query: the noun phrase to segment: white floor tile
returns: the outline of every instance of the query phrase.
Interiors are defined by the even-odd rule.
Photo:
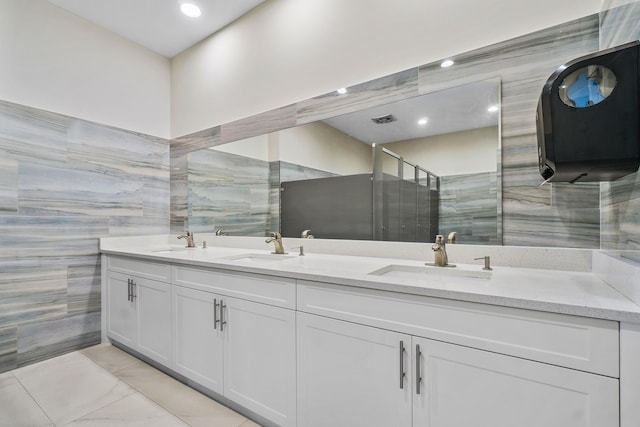
[[[112,426],[145,427],[149,426],[158,427],[188,427],[188,424],[186,424],[170,413],[139,393],[134,393],[116,402],[90,413],[64,427],[103,427]]]
[[[79,351],[84,355],[112,373],[140,362],[133,356],[108,343],[105,343],[94,346]]]
[[[55,425],[69,427],[140,426],[169,427],[260,427],[256,423],[196,391],[119,349],[108,344],[103,344],[58,357],[0,375],[0,427],[46,427]]]
[[[247,418],[192,389],[150,366],[141,362],[119,371],[115,374],[135,389],[194,427],[206,426],[225,427],[238,427],[247,421]]]
[[[134,390],[80,353],[76,352],[15,370],[14,374],[53,422],[57,425],[63,425],[131,394]]]
[[[0,427],[12,427],[25,426],[38,427],[53,426],[53,424],[12,373],[8,372],[0,375]]]

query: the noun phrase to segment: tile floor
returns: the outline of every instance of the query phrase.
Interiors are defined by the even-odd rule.
[[[0,374],[0,427],[79,426],[144,426],[163,427],[167,426],[256,427],[256,423],[205,396],[109,344],[102,344],[92,347]]]

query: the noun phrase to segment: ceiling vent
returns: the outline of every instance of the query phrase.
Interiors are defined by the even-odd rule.
[[[392,114],[388,114],[378,117],[371,118],[372,121],[377,124],[385,124],[390,123],[397,120],[396,119]]]

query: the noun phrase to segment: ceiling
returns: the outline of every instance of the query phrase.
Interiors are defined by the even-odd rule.
[[[53,4],[139,44],[166,57],[171,58],[226,26],[262,3],[267,0],[189,0],[201,7],[202,15],[198,18],[192,18],[182,15],[179,9],[180,3],[186,0],[48,0]]]
[[[329,125],[363,142],[370,144],[380,144],[413,139],[498,125],[499,112],[489,112],[487,108],[499,105],[499,85],[497,81],[487,80],[460,86],[408,99],[394,103],[355,112],[324,120]],[[376,124],[372,119],[391,114],[396,120],[383,124]],[[426,118],[428,122],[424,125],[417,124],[420,118]]]

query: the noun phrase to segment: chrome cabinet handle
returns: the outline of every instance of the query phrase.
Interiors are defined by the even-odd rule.
[[[131,279],[128,279],[128,301],[132,301],[131,296],[132,296],[132,292]]]
[[[406,375],[404,367],[404,355],[405,351],[404,342],[400,341],[399,349],[400,363],[400,370],[399,374],[400,380],[400,389],[404,389],[404,379]]]
[[[416,361],[416,394],[420,395],[421,393],[421,388],[422,376],[420,367],[421,367],[420,363],[422,354],[420,349],[420,345],[416,343],[416,351],[415,355]]]
[[[224,329],[224,325],[228,323],[224,320],[224,309],[226,308],[226,304],[225,306],[222,299],[221,298],[220,305],[220,331],[223,331]]]
[[[214,299],[214,330],[218,329],[217,328],[217,326],[220,321],[218,318],[217,311],[220,304],[217,303],[217,299]]]

